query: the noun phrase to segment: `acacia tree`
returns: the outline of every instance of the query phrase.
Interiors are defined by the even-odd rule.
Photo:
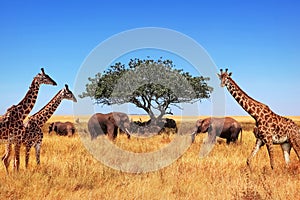
[[[151,120],[159,120],[166,114],[173,114],[171,110],[170,106],[178,106],[179,103],[193,103],[205,98],[209,98],[213,88],[207,85],[208,77],[198,76],[193,77],[190,73],[185,72],[181,69],[174,69],[175,66],[171,60],[162,60],[161,58],[157,60],[134,58],[136,59],[131,59],[127,66],[119,62],[114,65],[110,66],[110,68],[102,73],[97,73],[94,78],[89,78],[90,83],[86,84],[86,91],[79,95],[80,98],[89,97],[93,99],[98,104],[108,105],[129,103],[133,103],[139,108],[143,109],[150,116]]]

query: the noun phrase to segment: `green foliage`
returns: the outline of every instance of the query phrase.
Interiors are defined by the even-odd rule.
[[[171,105],[175,106],[179,103],[192,103],[200,100],[204,98],[209,98],[213,88],[207,85],[209,78],[200,76],[201,77],[194,77],[189,73],[182,70],[175,69],[172,61],[159,59],[157,60],[151,60],[149,59],[143,60],[135,58],[137,59],[131,59],[127,67],[123,64],[117,63],[102,73],[95,74],[95,78],[89,78],[90,83],[86,84],[86,91],[79,95],[80,98],[91,97],[98,104],[110,105],[117,104],[132,103],[147,112],[151,118],[155,118],[154,109],[160,113],[157,118],[161,118],[164,114],[172,114],[170,107]]]

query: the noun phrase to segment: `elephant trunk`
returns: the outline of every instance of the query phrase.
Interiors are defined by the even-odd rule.
[[[194,143],[195,137],[195,136],[197,132],[198,131],[194,130],[191,135],[192,143]]]

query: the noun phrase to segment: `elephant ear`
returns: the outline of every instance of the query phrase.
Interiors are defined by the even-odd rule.
[[[112,122],[113,123],[115,123],[115,120],[113,115],[112,115],[108,117],[108,120]]]
[[[114,113],[112,117],[113,117],[116,124],[116,125],[120,125],[121,118],[119,114],[115,113]]]
[[[207,132],[209,127],[210,127],[211,121],[210,119],[204,119],[203,121],[202,119],[201,130],[202,133]]]

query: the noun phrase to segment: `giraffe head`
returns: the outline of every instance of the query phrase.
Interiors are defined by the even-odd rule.
[[[221,81],[221,87],[224,87],[226,84],[228,80],[228,78],[233,74],[231,73],[232,72],[228,73],[228,69],[226,68],[224,73],[222,68],[221,70],[220,68],[220,74],[217,74],[219,78]]]
[[[67,84],[65,84],[65,88],[61,90],[61,94],[64,99],[72,100],[73,102],[77,102],[77,100],[73,94],[69,89]]]
[[[41,68],[41,73],[37,74],[37,77],[36,75],[35,79],[39,84],[47,84],[56,86],[57,84],[51,77],[44,72],[44,68]]]

